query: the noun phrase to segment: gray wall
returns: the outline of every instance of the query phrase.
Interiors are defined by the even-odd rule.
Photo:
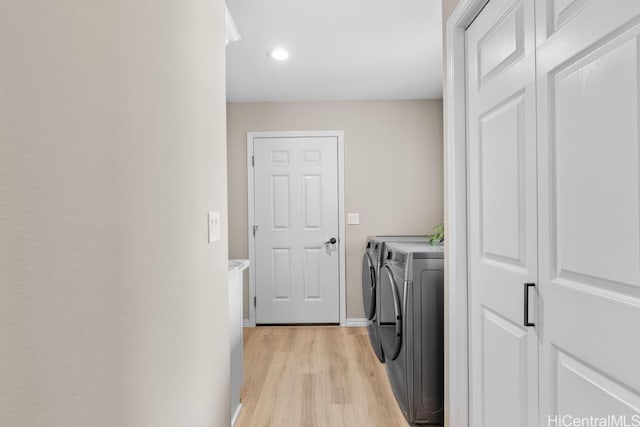
[[[123,426],[128,427],[229,426],[229,374],[227,284],[227,232],[217,244],[207,245],[207,210],[221,210],[226,225],[226,151],[224,63],[224,12],[222,0],[61,0],[5,2],[0,15],[0,342],[0,425],[15,427]]]
[[[230,241],[229,251],[232,258],[248,258],[247,229],[247,199],[246,132],[252,131],[295,130],[345,130],[345,190],[346,212],[360,212],[360,225],[346,225],[347,318],[364,318],[361,293],[361,259],[367,236],[373,234],[425,234],[434,226],[443,221],[442,132],[442,100],[419,100],[414,101],[324,102],[232,103],[227,105],[228,128],[229,231]],[[245,318],[248,318],[246,295],[249,291],[245,285]],[[383,169],[386,175],[372,174],[373,169]],[[386,204],[381,204],[380,193],[386,194]],[[410,183],[406,187],[400,183]]]

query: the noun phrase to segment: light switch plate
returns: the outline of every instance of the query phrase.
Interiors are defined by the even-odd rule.
[[[220,213],[218,212],[208,212],[208,220],[209,224],[208,229],[208,239],[209,243],[215,242],[220,240],[221,236]]]
[[[350,225],[356,225],[360,224],[359,213],[348,213],[347,218],[347,223]]]

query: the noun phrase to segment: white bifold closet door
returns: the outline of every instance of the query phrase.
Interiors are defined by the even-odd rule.
[[[602,417],[627,415],[627,424],[640,413],[640,172],[639,168],[640,26],[640,0],[537,1],[537,49],[539,180],[539,255],[541,368],[540,385],[541,425],[548,425],[548,416]]]
[[[534,8],[533,1],[491,0],[466,32],[467,54],[467,103],[469,238],[470,417],[472,426],[497,427],[538,427],[538,339],[536,327],[525,326],[525,284],[537,282],[536,130]],[[529,287],[531,308],[528,321],[535,323],[535,287]]]
[[[500,427],[560,425],[578,418],[605,420],[596,425],[637,425],[640,420],[640,159],[640,0],[490,0],[466,32],[467,54],[469,248],[470,426]],[[537,283],[528,289],[525,283]]]

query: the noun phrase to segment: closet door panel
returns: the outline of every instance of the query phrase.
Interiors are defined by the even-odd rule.
[[[468,148],[469,205],[470,401],[471,425],[490,427],[537,426],[538,362],[537,358],[538,344],[536,328],[524,326],[524,283],[537,281],[537,215],[535,113],[534,12],[533,3],[526,0],[491,0],[467,30]],[[535,289],[530,289],[532,302],[529,320],[535,323]]]
[[[540,395],[541,421],[560,414],[580,417],[618,415],[640,415],[640,341],[637,337],[640,324],[640,105],[640,1],[557,1],[537,0],[537,47],[539,227],[540,309]]]

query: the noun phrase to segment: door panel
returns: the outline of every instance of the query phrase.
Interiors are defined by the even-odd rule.
[[[523,284],[537,281],[537,236],[536,175],[534,9],[531,1],[491,0],[466,32],[467,49],[469,246],[470,413],[471,425],[489,427],[538,426],[537,384],[538,372],[538,340],[536,328],[524,327]],[[535,301],[535,290],[531,290],[531,299]],[[531,321],[535,321],[535,310],[532,311]]]
[[[485,308],[483,319],[483,364],[481,373],[485,380],[484,388],[485,396],[485,408],[484,421],[486,426],[494,426],[505,425],[505,420],[512,420],[514,425],[527,426],[527,404],[528,362],[527,358],[528,354],[527,337],[526,331],[519,325]],[[503,404],[510,401],[510,405]],[[510,356],[505,359],[505,354]]]
[[[322,182],[322,176],[318,175],[305,175],[303,178],[303,216],[304,220],[303,225],[304,230],[321,230],[322,204],[322,190],[321,186]]]
[[[280,230],[285,231],[289,230],[289,215],[290,209],[289,200],[290,188],[289,175],[272,175],[271,178],[272,186],[270,203],[273,208],[272,223],[272,230]]]
[[[322,260],[322,251],[320,247],[314,248],[304,248],[304,292],[303,297],[305,301],[316,300],[322,300],[321,286],[322,274],[321,276]]]
[[[537,0],[538,84],[540,293],[541,300],[540,403],[541,419],[560,414],[577,416],[640,415],[640,341],[636,339],[640,316],[640,223],[639,74],[640,2],[634,1],[599,1],[564,1],[562,6],[550,1]]]
[[[325,245],[329,238],[338,236],[338,143],[335,137],[254,138],[255,165],[254,170],[254,215],[257,228],[255,240],[256,323],[339,323],[339,262],[338,243]]]
[[[524,184],[525,154],[524,115],[524,95],[521,91],[517,95],[484,114],[480,118],[480,131],[478,140],[479,198],[482,229],[480,231],[482,261],[492,261],[496,263],[503,263],[526,269],[526,231],[525,211],[527,202],[521,195],[525,192]]]
[[[477,43],[478,73],[479,86],[486,84],[491,78],[502,73],[508,67],[523,57],[524,53],[524,32],[523,9],[521,5],[517,6],[505,13],[498,19],[493,24]]]
[[[272,248],[272,256],[273,266],[272,264],[273,279],[271,283],[274,288],[271,292],[273,296],[274,300],[290,301],[291,291],[291,252],[290,248]]]
[[[637,131],[638,71],[638,44],[635,34],[631,39],[621,40],[614,46],[608,45],[575,62],[573,60],[552,74],[549,89],[553,94],[549,101],[553,111],[551,118],[555,126],[550,127],[549,143],[553,145],[550,190],[556,194],[550,219],[554,222],[557,273],[581,274],[605,280],[638,285],[640,270],[637,263],[640,258],[638,211],[638,135]],[[584,251],[584,236],[606,224],[607,233],[593,233],[590,243],[599,246],[615,242],[615,247],[605,251]],[[617,207],[613,213],[611,207]]]
[[[558,386],[557,395],[557,413],[562,414],[574,414],[581,417],[605,417],[609,415],[619,416],[623,415],[627,416],[627,425],[631,425],[632,416],[640,411],[640,399],[637,394],[598,372],[598,370],[563,352],[557,351],[555,355],[556,359],[557,381]]]

